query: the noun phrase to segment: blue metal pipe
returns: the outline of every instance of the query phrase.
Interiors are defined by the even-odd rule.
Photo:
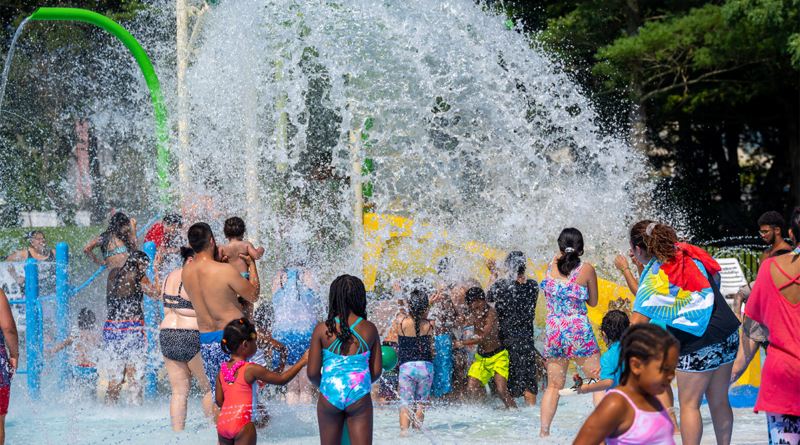
[[[56,290],[57,312],[57,345],[66,340],[69,334],[70,313],[69,300],[70,296],[69,279],[69,248],[66,243],[62,242],[56,245]],[[67,381],[70,375],[66,350],[63,350],[58,353],[57,360],[59,372],[59,379],[62,387],[66,387]]]
[[[160,310],[160,303],[147,297],[144,302],[145,328],[148,346],[148,354],[145,378],[145,396],[149,399],[154,399],[157,395],[157,376],[158,368],[157,353],[158,347],[157,343],[158,321]],[[154,267],[154,260],[157,248],[154,242],[146,242],[143,246],[143,250],[151,260],[151,264],[147,271],[148,278],[152,281],[155,280]]]
[[[27,377],[29,394],[32,400],[38,400],[40,397],[40,378],[42,354],[42,341],[41,324],[40,320],[41,312],[38,307],[39,285],[38,263],[35,258],[29,258],[25,263],[25,285],[26,323]]]

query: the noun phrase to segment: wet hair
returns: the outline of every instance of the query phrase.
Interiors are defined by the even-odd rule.
[[[797,243],[796,240],[800,239],[800,207],[795,207],[790,219],[789,225],[793,235],[793,242]]]
[[[241,218],[237,217],[231,217],[225,221],[223,230],[225,237],[230,238],[234,238],[243,237],[246,230],[246,227],[244,222]]]
[[[420,346],[420,329],[421,321],[429,307],[429,299],[427,294],[424,290],[416,289],[411,292],[408,304],[408,311],[414,322],[415,333],[417,344],[417,346]]]
[[[267,331],[271,330],[273,324],[274,316],[274,310],[269,303],[263,303],[255,310],[254,317],[254,321],[257,328],[263,331]]]
[[[329,308],[327,320],[325,322],[328,329],[326,334],[336,336],[343,343],[347,341],[351,336],[351,332],[348,319],[350,314],[352,313],[366,320],[367,316],[366,311],[366,292],[363,282],[358,278],[347,274],[338,276],[331,284],[329,294]],[[336,317],[339,318],[340,333],[336,335]]]
[[[559,236],[557,242],[562,255],[557,261],[557,270],[564,276],[569,276],[572,272],[580,263],[580,257],[584,252],[584,242],[582,234],[577,228],[565,228]]]
[[[96,319],[94,312],[85,307],[80,310],[78,317],[78,325],[80,329],[90,329],[94,327]]]
[[[109,242],[114,238],[121,240],[129,252],[134,251],[134,246],[128,235],[131,227],[130,218],[122,212],[118,212],[110,217],[107,230],[102,233],[99,238],[101,250],[105,256]]]
[[[630,325],[629,317],[623,312],[619,310],[611,310],[603,317],[600,328],[600,331],[605,334],[608,341],[607,345],[609,345],[620,341],[625,331]]]
[[[189,258],[193,258],[195,256],[195,252],[192,248],[184,246],[183,245],[180,249],[180,255],[182,259],[182,266],[185,266]]]
[[[518,277],[524,275],[526,270],[526,258],[523,252],[519,251],[513,251],[507,255],[504,261],[504,265],[507,270],[515,273]]]
[[[188,231],[187,236],[189,244],[196,253],[203,252],[209,248],[211,239],[213,239],[213,233],[209,225],[204,222],[198,222],[191,226]]]
[[[163,224],[178,227],[182,227],[182,219],[181,215],[175,212],[167,212],[163,219]]]
[[[25,242],[32,243],[36,236],[42,234],[40,235],[45,236],[43,232],[39,230],[34,230],[27,232],[24,236]]]
[[[485,293],[481,288],[477,287],[472,287],[466,291],[465,297],[464,301],[466,305],[470,305],[475,302],[481,300],[485,300]]]
[[[665,360],[669,351],[673,347],[679,349],[680,345],[678,340],[667,331],[659,326],[648,323],[641,323],[629,327],[624,333],[620,341],[620,357],[617,365],[617,369],[622,369],[619,381],[620,386],[626,384],[631,372],[629,363],[632,358],[637,358],[646,364],[653,360],[660,359]]]
[[[134,251],[129,253],[128,261],[127,259],[126,264],[126,268],[138,267],[140,264],[144,264],[147,267],[149,267],[152,261],[148,255],[142,251]]]
[[[225,327],[223,333],[223,338],[220,345],[223,352],[230,355],[237,351],[244,341],[251,340],[255,341],[257,337],[256,329],[254,324],[250,322],[246,317],[231,321]]]
[[[630,242],[632,246],[641,248],[662,263],[669,261],[675,254],[676,249],[675,246],[678,241],[676,232],[669,226],[649,220],[645,220],[637,223],[630,229]]]

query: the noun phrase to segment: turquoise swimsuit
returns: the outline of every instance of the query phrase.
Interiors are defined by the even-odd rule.
[[[359,318],[350,328],[352,333],[359,342],[359,348],[356,354],[351,356],[338,355],[341,349],[341,341],[337,338],[328,348],[323,350],[323,364],[320,391],[325,398],[338,409],[343,410],[370,393],[371,383],[371,376],[369,368],[370,352],[368,346],[361,336],[353,329],[363,318]],[[336,317],[337,324],[340,321]]]
[[[106,259],[112,256],[123,253],[127,253],[128,251],[127,247],[125,246],[119,246],[109,251],[104,252],[103,255],[104,259]]]

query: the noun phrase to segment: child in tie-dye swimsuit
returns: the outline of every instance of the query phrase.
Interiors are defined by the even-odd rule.
[[[411,292],[408,307],[409,317],[403,318],[399,325],[398,343],[399,379],[399,390],[398,395],[401,401],[400,421],[401,431],[400,437],[407,437],[407,431],[413,420],[415,428],[421,428],[424,417],[424,407],[430,396],[434,375],[434,369],[432,349],[434,327],[432,322],[426,318],[430,306],[427,293],[420,289],[416,289]]]
[[[317,411],[321,445],[341,445],[345,422],[351,443],[372,443],[373,409],[369,387],[381,377],[382,366],[381,345],[378,331],[374,324],[366,320],[366,292],[362,281],[354,276],[342,275],[335,279],[331,285],[329,295],[329,311],[327,320],[313,329],[309,356],[308,375],[310,382],[319,388],[322,395],[318,400]]]
[[[547,309],[546,324],[546,340],[543,355],[547,362],[548,378],[548,386],[541,403],[541,436],[548,436],[551,422],[555,414],[559,398],[559,391],[564,388],[569,362],[572,358],[587,377],[599,379],[600,355],[596,340],[587,315],[587,305],[594,307],[598,301],[597,278],[593,266],[579,262],[584,246],[582,234],[576,228],[568,228],[563,230],[558,239],[560,254],[553,259],[548,267],[545,278],[541,283],[541,289],[545,292]]]

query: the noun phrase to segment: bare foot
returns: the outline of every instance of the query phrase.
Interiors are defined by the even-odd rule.
[[[402,430],[399,435],[399,437],[404,438],[404,437],[408,437],[408,431],[406,430]]]

